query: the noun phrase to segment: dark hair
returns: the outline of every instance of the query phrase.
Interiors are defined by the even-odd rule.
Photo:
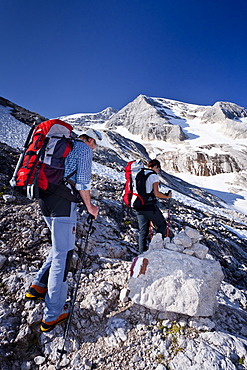
[[[87,143],[89,140],[90,139],[92,138],[90,137],[89,136],[85,134],[81,134],[79,137],[80,139],[84,141],[84,139]]]
[[[160,163],[157,159],[155,159],[151,160],[148,164],[148,167],[151,168],[153,168],[154,166],[158,166],[156,167],[161,168],[161,164]]]

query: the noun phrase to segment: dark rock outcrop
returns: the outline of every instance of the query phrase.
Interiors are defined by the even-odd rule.
[[[0,97],[0,105],[5,106],[3,107],[8,107],[12,108],[11,115],[17,119],[18,120],[30,126],[32,126],[34,122],[38,124],[39,123],[48,119],[38,113],[32,112],[8,100],[2,97]]]

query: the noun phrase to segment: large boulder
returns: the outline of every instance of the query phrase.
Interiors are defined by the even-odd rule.
[[[224,276],[220,264],[216,261],[209,259],[201,259],[182,253],[165,249],[154,249],[144,253],[138,257],[136,257],[132,263],[128,285],[130,291],[129,296],[134,303],[142,305],[148,308],[160,311],[168,311],[183,314],[190,316],[210,316],[214,314],[217,306],[216,295]]]

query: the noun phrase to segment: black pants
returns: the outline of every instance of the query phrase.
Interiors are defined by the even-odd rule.
[[[137,212],[137,216],[139,227],[139,254],[140,254],[147,250],[147,239],[149,232],[149,230],[150,220],[157,229],[157,233],[161,233],[163,238],[165,238],[166,234],[166,222],[164,217],[162,213],[159,208],[155,205],[153,210],[143,210],[145,211],[138,210]]]

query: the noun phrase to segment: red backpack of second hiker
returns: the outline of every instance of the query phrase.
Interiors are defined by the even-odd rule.
[[[150,194],[146,192],[146,182],[149,176],[155,173],[153,170],[144,167],[144,164],[140,160],[128,162],[125,168],[125,176],[126,180],[123,198],[123,202],[129,207],[133,208],[137,210],[144,206],[150,197],[154,199],[153,190]]]
[[[140,170],[145,167],[144,166],[143,164],[140,160],[138,161],[135,160],[133,161],[128,162],[125,168],[125,179],[126,179],[124,192],[123,199],[124,203],[129,207],[133,207],[134,206],[134,202],[137,197],[139,197],[139,194],[137,193],[135,181],[136,181],[136,177]]]
[[[72,139],[71,141],[72,126],[58,119],[52,119],[41,123],[35,127],[33,132],[29,143],[26,142],[26,147],[20,158],[10,184],[26,191],[29,199],[38,198],[35,188],[39,188],[43,190],[47,190],[50,182],[52,184],[60,184],[64,176],[64,165],[65,159],[71,150],[72,148]]]

